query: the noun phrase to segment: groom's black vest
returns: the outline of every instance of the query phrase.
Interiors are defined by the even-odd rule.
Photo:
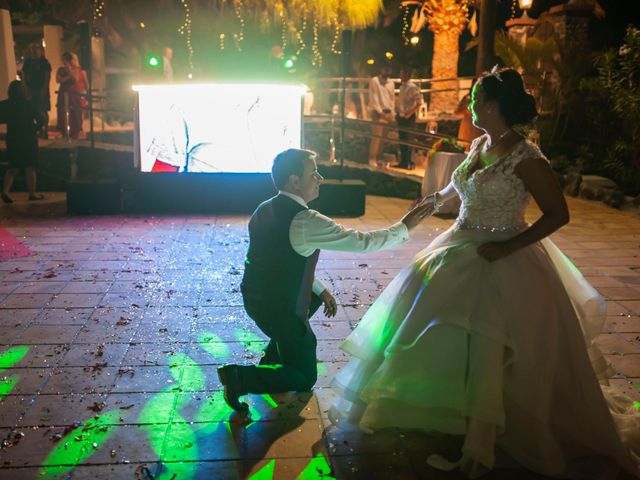
[[[260,308],[260,306],[286,314],[292,314],[307,319],[315,269],[319,254],[319,249],[307,258],[299,254],[291,246],[289,232],[293,218],[305,208],[290,197],[283,195],[278,195],[260,204],[249,221],[249,234],[250,240],[241,287],[245,303]]]

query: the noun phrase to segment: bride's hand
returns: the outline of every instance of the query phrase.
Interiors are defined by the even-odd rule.
[[[400,221],[405,224],[408,230],[410,231],[414,228],[425,218],[433,214],[435,210],[434,204],[430,203],[426,203],[422,202],[415,207],[404,216]]]
[[[482,245],[477,248],[477,253],[487,261],[492,262],[499,259],[507,256],[512,253],[510,248],[508,242],[489,242]]]

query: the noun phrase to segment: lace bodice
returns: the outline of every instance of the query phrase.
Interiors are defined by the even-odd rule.
[[[452,176],[452,182],[461,199],[462,203],[456,223],[459,228],[495,231],[516,231],[524,229],[527,225],[524,218],[525,210],[530,199],[530,195],[526,189],[522,181],[514,172],[516,165],[525,158],[545,158],[541,151],[534,145],[526,140],[518,143],[512,151],[487,167],[481,168],[468,175],[469,170],[476,160],[482,147],[489,137],[484,135],[474,141],[467,157],[454,172]]]

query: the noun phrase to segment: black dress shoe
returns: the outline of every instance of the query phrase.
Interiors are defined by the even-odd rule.
[[[238,401],[241,394],[238,367],[235,365],[229,365],[217,368],[218,375],[221,382],[224,387],[224,400],[231,408],[240,413],[244,414],[248,413],[249,408],[247,403]]]
[[[3,193],[0,196],[0,197],[5,204],[9,204],[13,203],[13,199],[8,195]]]

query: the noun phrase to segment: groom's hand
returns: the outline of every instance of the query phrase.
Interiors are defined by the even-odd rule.
[[[418,225],[423,219],[432,214],[435,210],[435,206],[433,202],[422,202],[419,204],[405,215],[400,221],[405,224],[408,230],[410,231]]]
[[[324,313],[326,317],[330,318],[335,316],[337,312],[337,306],[335,298],[331,294],[326,288],[320,295],[324,305]]]

